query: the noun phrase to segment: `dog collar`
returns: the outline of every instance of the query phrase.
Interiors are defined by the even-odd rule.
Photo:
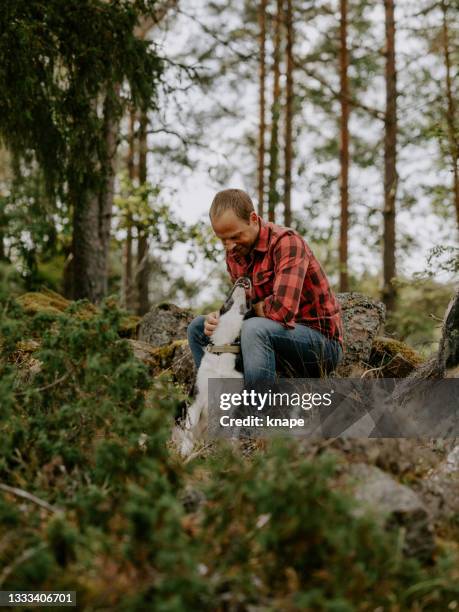
[[[206,351],[213,354],[231,353],[238,354],[240,353],[240,344],[236,343],[220,345],[214,345],[210,343],[206,346]]]

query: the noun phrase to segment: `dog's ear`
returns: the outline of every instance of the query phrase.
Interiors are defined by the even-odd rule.
[[[231,309],[234,303],[234,301],[231,293],[231,295],[225,302],[221,307],[219,312],[220,316],[221,316],[227,312]]]

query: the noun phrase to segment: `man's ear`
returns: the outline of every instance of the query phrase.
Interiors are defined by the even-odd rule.
[[[258,216],[256,212],[257,211],[252,211],[249,218],[251,223],[256,222],[258,222]]]

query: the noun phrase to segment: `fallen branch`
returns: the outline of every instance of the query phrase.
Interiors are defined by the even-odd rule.
[[[35,389],[35,391],[41,392],[57,385],[64,381],[69,377],[70,373],[70,372],[71,371],[67,372],[62,376],[51,383],[48,384],[42,387]],[[24,391],[20,392],[15,393],[18,395],[24,395],[28,392],[27,391]]]
[[[42,507],[52,513],[57,513],[55,514],[63,513],[63,510],[57,507],[53,506],[47,502],[24,490],[1,483],[0,484],[0,490],[1,490],[32,502],[41,507]]]
[[[187,457],[183,462],[185,464],[189,463],[192,460],[203,454],[206,450],[212,446],[212,442],[209,442]]]
[[[42,543],[37,546],[26,550],[9,565],[5,567],[0,577],[0,586],[2,586],[5,581],[18,565],[28,560],[38,552],[47,546],[47,543]]]

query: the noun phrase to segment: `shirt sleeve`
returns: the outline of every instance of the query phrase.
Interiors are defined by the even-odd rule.
[[[300,300],[304,281],[309,262],[309,258],[303,241],[300,236],[293,234],[288,234],[280,238],[273,251],[274,267],[274,277],[273,294],[265,299],[263,309],[266,317],[279,322],[288,328],[295,328],[295,317],[298,313]]]

